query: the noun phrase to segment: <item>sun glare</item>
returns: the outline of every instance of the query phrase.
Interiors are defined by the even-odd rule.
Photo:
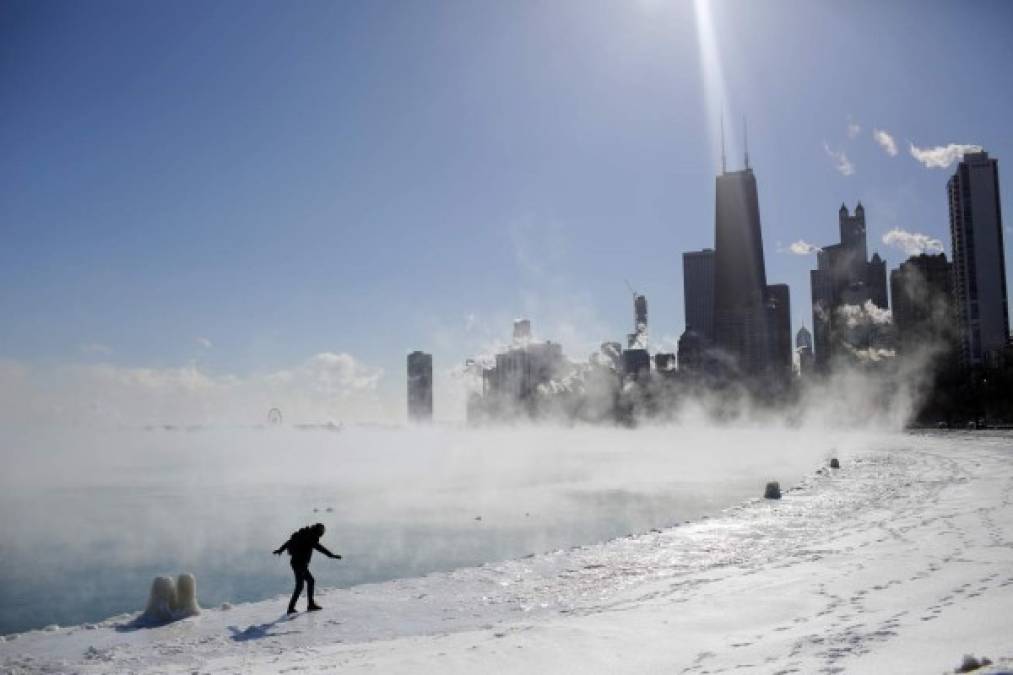
[[[694,6],[705,111],[713,158],[718,158],[721,153],[721,120],[728,117],[725,107],[727,99],[725,83],[714,25],[710,0],[694,0]]]

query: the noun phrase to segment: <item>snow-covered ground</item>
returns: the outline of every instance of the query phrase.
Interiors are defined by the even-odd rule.
[[[285,598],[205,611],[200,616],[157,628],[130,630],[126,615],[93,625],[36,631],[8,637],[0,645],[0,663],[5,672],[457,672],[666,672],[713,673],[746,670],[775,673],[857,672],[952,673],[967,652],[993,659],[992,672],[1013,668],[1013,435],[949,433],[931,437],[896,436],[891,449],[843,454],[841,470],[824,470],[786,491],[781,502],[754,500],[709,519],[595,545],[438,574],[320,593],[325,611],[282,618]]]

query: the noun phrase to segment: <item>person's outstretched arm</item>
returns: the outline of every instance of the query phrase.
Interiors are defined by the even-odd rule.
[[[321,544],[317,543],[314,547],[316,550],[331,558],[337,559],[341,559],[341,556],[334,554]]]
[[[291,542],[291,539],[287,540],[282,546],[272,552],[275,555],[280,555],[287,550]]]

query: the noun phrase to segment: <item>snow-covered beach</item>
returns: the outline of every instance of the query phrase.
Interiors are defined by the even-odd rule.
[[[984,672],[1013,667],[1013,434],[955,433],[895,436],[883,447],[841,452],[841,470],[824,469],[788,489],[781,501],[752,500],[707,519],[602,543],[444,573],[322,592],[323,612],[282,619],[284,598],[205,610],[200,616],[156,628],[127,631],[130,614],[94,624],[21,633],[0,642],[0,664],[5,672],[477,672],[784,672],[953,672],[967,653],[994,661]]]

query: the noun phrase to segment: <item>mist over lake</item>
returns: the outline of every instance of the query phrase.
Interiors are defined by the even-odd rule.
[[[287,562],[269,554],[297,528],[320,521],[328,527],[323,542],[344,560],[315,556],[312,568],[320,587],[351,585],[418,575],[590,543],[699,518],[761,494],[765,480],[777,478],[785,487],[822,464],[829,454],[885,441],[879,437],[771,429],[650,426],[638,429],[525,427],[476,430],[451,426],[414,429],[354,427],[338,432],[273,429],[136,430],[8,434],[2,447],[7,470],[0,479],[0,539],[0,634],[54,624],[69,625],[142,609],[153,575],[192,572],[197,576],[200,603],[208,607],[287,594],[291,575]]]

